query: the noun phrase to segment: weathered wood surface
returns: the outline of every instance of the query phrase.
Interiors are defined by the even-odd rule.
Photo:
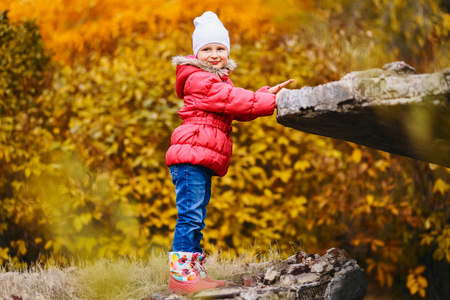
[[[399,155],[450,167],[450,69],[430,74],[416,74],[413,68],[402,62],[389,63],[381,69],[373,69],[365,71],[349,73],[340,80],[315,87],[304,87],[298,90],[286,90],[278,100],[277,122],[281,124],[305,132],[347,141]]]

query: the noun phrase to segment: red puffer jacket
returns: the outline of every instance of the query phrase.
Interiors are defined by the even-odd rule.
[[[208,63],[200,61],[193,56],[184,57],[178,56],[173,58],[173,63],[177,65],[175,90],[179,98],[184,100],[184,107],[179,111],[179,115],[184,122],[174,130],[171,140],[171,145],[166,155],[166,162],[168,166],[181,163],[189,163],[203,166],[213,170],[217,176],[224,176],[227,172],[232,152],[232,143],[230,135],[232,130],[231,124],[233,120],[244,121],[249,121],[261,116],[273,115],[275,104],[275,95],[267,92],[269,87],[264,87],[255,92],[235,87],[228,77],[229,72],[233,71],[236,65],[230,58],[225,67],[219,70],[214,68]]]

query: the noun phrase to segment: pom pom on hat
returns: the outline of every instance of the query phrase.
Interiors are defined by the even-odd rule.
[[[197,56],[198,51],[204,46],[211,43],[219,43],[224,45],[230,54],[230,41],[228,32],[216,14],[212,12],[208,11],[201,16],[194,19],[195,30],[192,36],[193,48],[194,55]]]

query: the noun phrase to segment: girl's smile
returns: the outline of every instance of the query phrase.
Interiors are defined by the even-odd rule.
[[[226,64],[228,60],[228,52],[227,48],[223,45],[219,43],[211,43],[202,47],[198,52],[197,57],[200,61],[204,61],[210,63],[214,68],[219,69],[223,68]]]

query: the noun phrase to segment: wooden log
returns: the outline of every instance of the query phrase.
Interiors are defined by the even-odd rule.
[[[416,74],[413,68],[402,62],[393,62],[380,69],[374,69],[346,74],[341,80],[314,87],[306,87],[296,90],[285,90],[278,101],[277,121],[281,124],[305,132],[351,142],[388,152],[444,166],[450,168],[450,69],[430,74]]]

